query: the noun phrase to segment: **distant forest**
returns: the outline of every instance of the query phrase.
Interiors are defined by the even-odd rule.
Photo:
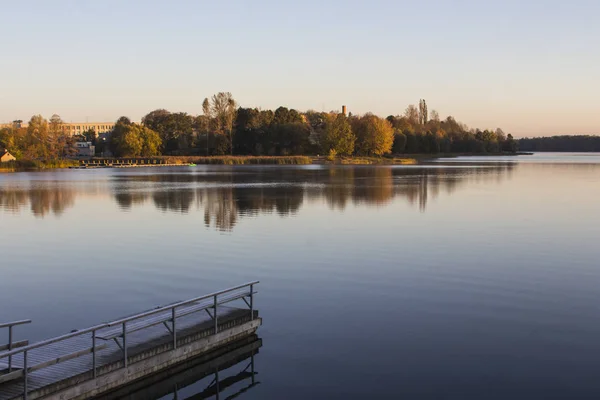
[[[580,135],[563,135],[561,136],[529,138],[524,138],[519,140],[519,147],[521,151],[558,152],[600,152],[600,136]]]

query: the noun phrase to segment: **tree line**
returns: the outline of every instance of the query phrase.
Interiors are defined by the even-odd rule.
[[[524,138],[519,140],[519,145],[521,150],[534,152],[538,151],[567,152],[600,152],[600,136],[580,135],[563,135],[561,136],[529,138]]]
[[[0,130],[0,146],[7,148],[18,157],[55,157],[68,156],[69,142],[75,140],[92,141],[96,146],[97,154],[105,154],[108,149],[117,157],[169,155],[251,155],[260,156],[323,155],[334,158],[340,156],[384,156],[392,154],[483,153],[516,152],[519,144],[510,134],[506,135],[501,129],[471,129],[450,116],[442,120],[436,110],[429,113],[426,101],[420,100],[418,106],[409,105],[403,113],[382,118],[371,113],[361,115],[345,114],[337,112],[299,111],[282,106],[274,110],[239,107],[231,93],[221,92],[203,100],[201,114],[196,116],[183,112],[172,112],[162,109],[151,111],[137,124],[126,117],[119,118],[112,132],[100,140],[95,132],[89,131],[77,138],[65,137],[59,127],[62,122],[56,114],[49,122],[39,116],[34,116],[26,129],[15,127]]]
[[[360,156],[383,156],[391,154],[483,153],[518,152],[518,143],[510,134],[506,135],[501,129],[490,130],[470,129],[450,116],[442,121],[436,111],[429,113],[426,101],[421,99],[418,106],[411,105],[400,115],[391,115],[384,119],[371,113],[360,115],[347,115],[337,112],[299,111],[282,106],[274,110],[239,107],[230,92],[221,92],[203,100],[201,115],[194,116],[181,112],[173,113],[163,109],[154,110],[142,117],[141,125],[157,133],[161,142],[158,150],[164,155],[233,155],[278,156],[295,155]],[[118,146],[112,146],[116,154],[126,155]]]
[[[40,115],[32,116],[26,128],[20,127],[21,121],[14,121],[13,125],[0,130],[0,148],[4,148],[8,150],[18,159],[36,159],[53,160],[69,157],[76,153],[75,146],[76,138],[64,134],[62,127],[63,122],[59,116],[55,114],[48,121]]]

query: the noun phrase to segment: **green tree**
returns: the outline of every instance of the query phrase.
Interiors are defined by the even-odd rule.
[[[141,121],[143,125],[154,131],[158,132],[162,132],[166,130],[166,122],[167,118],[172,114],[165,109],[158,109],[153,111],[152,111],[144,116]]]
[[[401,131],[397,130],[394,135],[394,140],[392,148],[392,152],[395,154],[400,154],[404,152],[406,147],[407,141],[407,136],[403,133]]]
[[[117,120],[116,125],[130,125],[132,124],[131,119],[125,116],[122,116]]]
[[[503,144],[503,148],[502,150],[506,152],[516,153],[519,149],[519,142],[514,139],[512,135],[513,134],[508,134],[506,139]],[[600,138],[596,138],[598,143],[597,148],[599,151],[600,149]],[[548,138],[543,138],[546,139]]]
[[[195,122],[194,118],[186,113],[171,113],[164,109],[159,109],[151,112],[142,118],[143,125],[156,132],[160,135],[165,151],[170,153],[188,150],[187,149],[195,146],[194,129]]]
[[[381,156],[390,153],[394,140],[394,132],[392,126],[389,121],[378,117],[372,114],[367,114],[359,118],[352,118],[352,129],[356,137],[355,150],[358,154],[367,155],[374,155]]]
[[[93,128],[90,128],[82,133],[83,137],[86,142],[90,142],[94,145],[96,145],[97,135],[97,134]]]
[[[333,150],[339,155],[351,155],[354,151],[354,147],[356,138],[353,132],[347,117],[342,114],[332,114],[328,116],[324,131],[321,137],[321,145],[324,152],[326,154]]]

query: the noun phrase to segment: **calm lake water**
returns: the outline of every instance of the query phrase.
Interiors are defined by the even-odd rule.
[[[534,156],[454,159],[416,166],[339,166],[242,167],[210,166],[161,168],[77,170],[0,174],[0,321],[31,318],[35,323],[17,330],[19,338],[38,340],[167,303],[196,296],[256,279],[260,280],[256,302],[265,323],[258,331],[263,344],[254,360],[260,384],[242,393],[242,399],[427,398],[433,399],[596,398],[600,396],[600,155],[538,154]],[[213,377],[208,377],[178,392],[179,399],[205,391]],[[222,393],[222,399],[247,387],[248,381],[234,384]],[[244,369],[245,363],[230,368],[232,376]]]

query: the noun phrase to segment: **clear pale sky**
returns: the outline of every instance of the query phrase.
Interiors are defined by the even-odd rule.
[[[52,1],[0,0],[0,122],[24,119],[38,113],[48,117],[57,112],[65,121],[112,121],[125,114],[134,120],[157,108],[200,114],[202,99],[220,91],[230,91],[242,106],[273,108],[283,105],[301,110],[312,109],[330,111],[346,104],[353,113],[371,112],[384,116],[403,113],[406,106],[422,98],[443,117],[451,115],[472,127],[501,128],[518,136],[560,134],[600,134],[600,0],[399,1],[256,0],[204,1],[113,1],[56,0]]]

